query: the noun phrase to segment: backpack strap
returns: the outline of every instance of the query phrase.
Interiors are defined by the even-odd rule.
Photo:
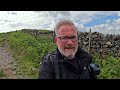
[[[55,79],[61,79],[62,77],[61,67],[59,66],[62,66],[57,64],[61,64],[55,60],[57,59],[55,54],[51,54],[53,55],[50,55],[50,59],[52,63],[54,70]]]
[[[55,79],[61,79],[62,77],[62,71],[60,62],[57,61],[56,54],[54,53],[50,54],[52,53],[47,53],[49,54],[45,54],[43,57],[41,62],[40,63],[41,65],[43,61],[46,60],[50,60],[53,67],[53,71],[54,73]],[[59,65],[58,66],[58,64],[59,64]]]
[[[88,68],[90,75],[90,77],[93,79],[97,79],[97,75],[95,69],[96,68],[98,67],[95,67],[95,64],[90,64],[89,63]],[[97,72],[100,70],[99,68]]]

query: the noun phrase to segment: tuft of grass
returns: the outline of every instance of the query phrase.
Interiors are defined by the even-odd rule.
[[[0,77],[5,77],[5,75],[2,69],[0,69]]]

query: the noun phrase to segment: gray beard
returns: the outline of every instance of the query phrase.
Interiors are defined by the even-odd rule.
[[[62,50],[61,50],[58,48],[61,54],[67,58],[68,59],[73,59],[75,57],[75,53],[78,51],[73,52],[69,54],[68,52],[67,54]]]

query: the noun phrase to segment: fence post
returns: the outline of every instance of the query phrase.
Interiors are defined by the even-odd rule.
[[[89,31],[89,44],[88,49],[88,53],[90,53],[90,49],[91,37],[91,28]]]

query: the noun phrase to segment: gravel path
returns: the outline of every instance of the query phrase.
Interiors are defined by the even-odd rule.
[[[16,69],[15,65],[17,65],[14,60],[10,54],[10,52],[8,52],[5,46],[0,46],[0,78],[7,79],[17,79],[17,76],[15,75],[16,73]],[[1,74],[2,74],[2,75],[1,76]]]

